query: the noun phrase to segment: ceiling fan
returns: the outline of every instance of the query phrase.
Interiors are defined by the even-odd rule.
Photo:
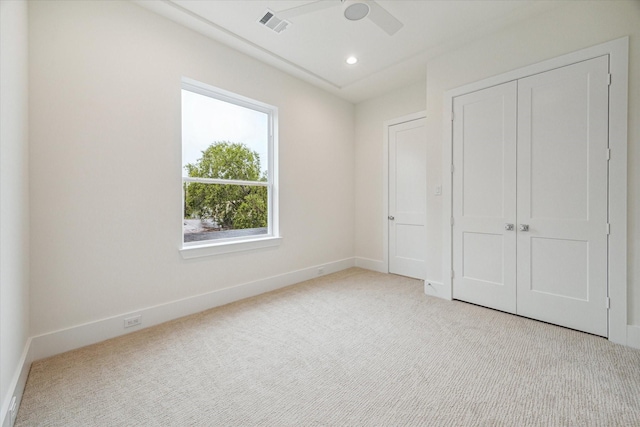
[[[277,17],[282,20],[288,20],[293,17],[307,14],[341,5],[343,9],[343,14],[345,18],[351,21],[357,21],[366,18],[370,20],[388,34],[393,35],[403,27],[403,23],[396,18],[374,0],[318,0],[275,13]]]

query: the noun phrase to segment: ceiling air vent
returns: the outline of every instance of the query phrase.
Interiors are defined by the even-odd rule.
[[[271,29],[279,34],[286,29],[290,22],[280,19],[276,17],[274,12],[267,10],[263,16],[258,22],[263,25]]]

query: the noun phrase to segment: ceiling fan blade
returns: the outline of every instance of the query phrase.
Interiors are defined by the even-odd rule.
[[[337,6],[341,3],[337,0],[319,0],[308,3],[278,12],[276,12],[276,16],[281,19],[287,19],[298,16],[314,12],[336,6]]]
[[[376,2],[372,0],[366,0],[367,5],[369,5],[370,11],[367,17],[389,35],[393,35],[405,25],[392,15],[385,9]]]

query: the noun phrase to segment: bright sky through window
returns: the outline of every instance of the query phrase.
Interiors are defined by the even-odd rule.
[[[233,143],[243,143],[251,150],[257,152],[260,158],[261,172],[265,172],[268,166],[267,149],[268,151],[269,119],[268,114],[219,100],[183,89],[182,94],[183,121],[182,126],[182,142],[183,176],[186,176],[185,165],[189,163],[194,164],[202,155],[202,151],[215,142],[227,141]]]

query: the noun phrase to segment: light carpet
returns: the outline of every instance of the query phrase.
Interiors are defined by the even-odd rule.
[[[616,345],[598,337],[460,302],[451,302],[425,296],[420,281],[353,268],[245,300],[33,363],[16,426],[447,426],[640,426],[640,351]]]

